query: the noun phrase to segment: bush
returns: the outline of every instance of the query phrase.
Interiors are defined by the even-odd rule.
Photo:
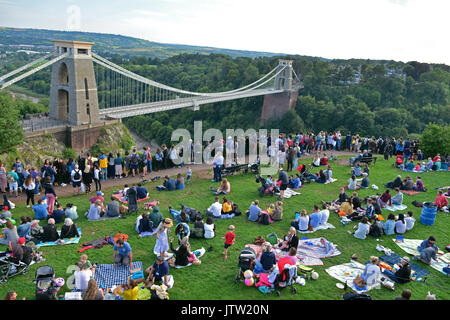
[[[450,132],[450,125],[444,126],[442,127],[438,125],[429,123],[427,126],[424,131],[423,131],[419,141],[419,147],[422,151],[427,157],[433,157],[437,154],[440,153],[442,156],[450,153],[450,138],[449,140]]]
[[[75,151],[71,148],[68,148],[68,147],[64,149],[62,153],[62,158],[65,159],[76,159],[77,155]]]

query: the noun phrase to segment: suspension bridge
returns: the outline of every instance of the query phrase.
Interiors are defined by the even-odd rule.
[[[298,91],[302,86],[299,78],[293,69],[291,60],[280,60],[278,65],[259,79],[240,88],[221,92],[195,92],[172,87],[147,78],[135,72],[128,70],[93,52],[91,42],[54,40],[54,51],[0,77],[1,91],[39,71],[51,66],[50,105],[49,117],[40,121],[45,128],[70,126],[72,131],[77,127],[87,126],[91,128],[111,120],[176,109],[187,108],[197,111],[201,105],[259,96],[265,96],[262,114],[262,119],[266,120],[271,116],[280,116],[293,106],[293,101],[297,99]],[[28,122],[23,121],[25,132],[39,130],[39,126],[33,125],[33,121]]]

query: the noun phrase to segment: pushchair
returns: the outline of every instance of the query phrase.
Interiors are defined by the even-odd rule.
[[[256,174],[260,173],[259,172],[260,163],[259,156],[256,161],[253,163],[248,165],[248,166],[250,169],[251,173]]]
[[[23,251],[21,247],[16,243],[14,244],[10,241],[10,252],[0,252],[0,284],[4,284],[7,283],[8,279],[17,275],[21,274],[26,275],[29,271],[29,264],[25,263],[26,262],[21,261],[23,256]]]
[[[245,247],[241,252],[239,256],[238,267],[239,267],[239,271],[237,275],[235,277],[235,283],[238,283],[239,281],[243,281],[244,277],[244,272],[247,270],[253,270],[254,264],[254,262],[256,258],[256,253],[254,249],[250,247]]]
[[[274,196],[275,192],[275,188],[274,187],[269,185],[265,179],[261,176],[257,176],[256,178],[256,182],[259,183],[261,183],[261,185],[258,189],[258,190],[260,197],[264,197],[262,196],[269,194],[272,196]]]
[[[281,290],[285,288],[290,287],[293,294],[297,294],[297,290],[294,286],[294,284],[297,278],[297,266],[293,265],[285,265],[285,268],[279,273],[274,282],[274,286],[279,297],[281,294]]]
[[[305,183],[309,183],[311,182],[311,178],[309,177],[311,174],[310,168],[305,168],[305,170],[304,171],[300,173],[300,179],[302,183],[302,186]]]
[[[55,274],[54,273],[54,269],[50,266],[42,266],[37,269],[35,275],[35,279],[34,281],[36,285],[36,300],[56,300],[56,296],[60,288],[56,283],[54,278]]]

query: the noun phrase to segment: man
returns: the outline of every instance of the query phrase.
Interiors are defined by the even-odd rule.
[[[350,151],[352,139],[352,136],[350,132],[348,132],[346,136],[345,145],[345,149],[346,151]]]
[[[322,203],[322,210],[320,211],[321,217],[320,225],[324,225],[328,223],[327,222],[329,217],[330,212],[328,211],[326,203]]]
[[[249,208],[249,211],[247,212],[248,220],[251,221],[255,222],[258,221],[261,214],[261,210],[258,205],[259,205],[259,200],[255,200],[251,205]]]
[[[170,191],[174,191],[176,188],[176,183],[175,179],[171,178],[167,175],[165,176],[165,180],[163,184],[165,190]]]
[[[22,189],[23,183],[26,177],[24,175],[24,166],[22,162],[21,162],[19,158],[16,158],[16,160],[12,167],[14,168],[18,176],[18,187]]]
[[[141,186],[143,185],[140,183],[138,183],[137,192],[137,199],[143,199],[147,197],[148,196],[148,192],[146,188]]]
[[[108,217],[118,217],[120,214],[120,205],[118,201],[115,197],[111,197],[111,201],[112,202],[108,203],[106,212]]]
[[[36,204],[32,206],[32,210],[33,210],[35,215],[35,219],[42,220],[47,219],[48,213],[48,205],[45,203],[43,203],[43,199],[42,198],[38,200],[37,204]]]
[[[221,205],[219,197],[215,197],[215,202],[206,210],[206,214],[209,216],[212,216],[213,218],[220,219],[221,217],[222,203]]]
[[[74,189],[74,193],[75,195],[79,195],[80,194],[80,190],[82,177],[82,172],[79,168],[78,164],[77,163],[74,167],[74,170],[72,170],[71,175],[72,184]]]
[[[166,145],[164,144],[162,145],[163,151],[162,149],[163,155],[163,165],[164,169],[167,169],[167,163],[169,156],[169,151]]]
[[[313,229],[316,229],[319,225],[322,219],[322,216],[320,211],[318,205],[314,205],[314,209],[310,216],[309,224],[310,224]]]
[[[362,189],[368,189],[370,184],[370,179],[369,181],[368,175],[365,171],[363,174],[362,172],[363,178],[361,182],[361,184],[359,184],[359,187]]]
[[[114,253],[113,257],[114,263],[114,268],[118,265],[125,265],[123,266],[129,265],[130,269],[132,269],[133,268],[132,263],[132,249],[128,242],[126,242],[122,239],[118,239],[115,244],[114,247]]]
[[[221,171],[223,167],[224,162],[224,158],[221,152],[218,152],[213,162],[214,177],[212,181],[214,182],[218,182],[222,181]]]
[[[51,219],[48,219],[48,224],[43,227],[43,242],[50,242],[55,241],[59,239],[59,235],[57,231],[57,228],[55,224],[55,220],[53,218],[49,218]]]
[[[438,193],[436,199],[434,203],[438,206],[439,209],[441,209],[448,205],[448,202],[447,198],[443,195],[443,191],[442,190],[438,190]]]
[[[51,219],[52,217],[55,221],[55,223],[59,223],[63,222],[65,217],[65,213],[61,204],[59,202],[56,207],[56,209],[54,209],[51,215]]]
[[[410,281],[411,271],[410,261],[409,257],[406,256],[402,258],[402,259],[398,270],[394,272],[391,270],[384,269],[383,274],[387,275],[392,281],[399,283],[406,283]]]
[[[280,168],[279,171],[278,181],[281,181],[280,188],[280,195],[278,199],[278,200],[282,201],[284,197],[284,193],[287,188],[289,180],[287,173],[282,169],[284,168]]]
[[[168,279],[169,273],[169,266],[162,256],[157,256],[156,261],[153,265],[146,269],[146,271],[149,275],[145,282],[147,287],[156,282],[163,281],[163,284],[167,287],[169,287],[169,283]]]
[[[436,240],[433,235],[428,238],[428,239],[423,241],[417,249],[420,253],[420,255],[413,258],[415,260],[419,260],[428,265],[430,265],[433,260],[437,260],[436,258],[436,254],[439,250],[439,249],[436,245]]]

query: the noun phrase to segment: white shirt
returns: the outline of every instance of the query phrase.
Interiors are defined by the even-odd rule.
[[[321,215],[321,219],[320,224],[326,224],[328,220],[329,216],[330,213],[328,209],[325,209],[320,211]]]
[[[207,240],[208,239],[214,238],[215,235],[214,230],[214,224],[206,224],[205,222],[204,227],[204,236]]]
[[[172,160],[176,159],[177,157],[177,152],[175,148],[171,149],[169,158]]]
[[[82,175],[82,171],[80,169],[76,170],[74,168],[71,173],[72,181],[77,182],[81,181]],[[80,178],[79,179],[75,179],[74,177],[76,172],[78,172],[80,176]]]
[[[218,202],[216,202],[212,204],[208,210],[212,212],[214,217],[219,217],[221,216],[222,204]]]
[[[94,179],[99,180],[99,174],[100,170],[98,169],[94,169]]]
[[[412,229],[413,229],[415,222],[416,221],[414,217],[405,217],[406,226],[406,230],[408,231]]]
[[[34,182],[30,182],[30,185],[27,187],[25,184],[23,185],[26,190],[34,190],[35,188],[35,184]]]
[[[84,290],[88,287],[88,283],[92,276],[92,271],[89,269],[81,271],[75,271],[74,275],[75,277],[75,288],[80,290]]]
[[[220,156],[217,156],[214,161],[214,165],[215,163],[218,167],[219,165],[222,166],[224,162],[224,158],[221,154]]]

